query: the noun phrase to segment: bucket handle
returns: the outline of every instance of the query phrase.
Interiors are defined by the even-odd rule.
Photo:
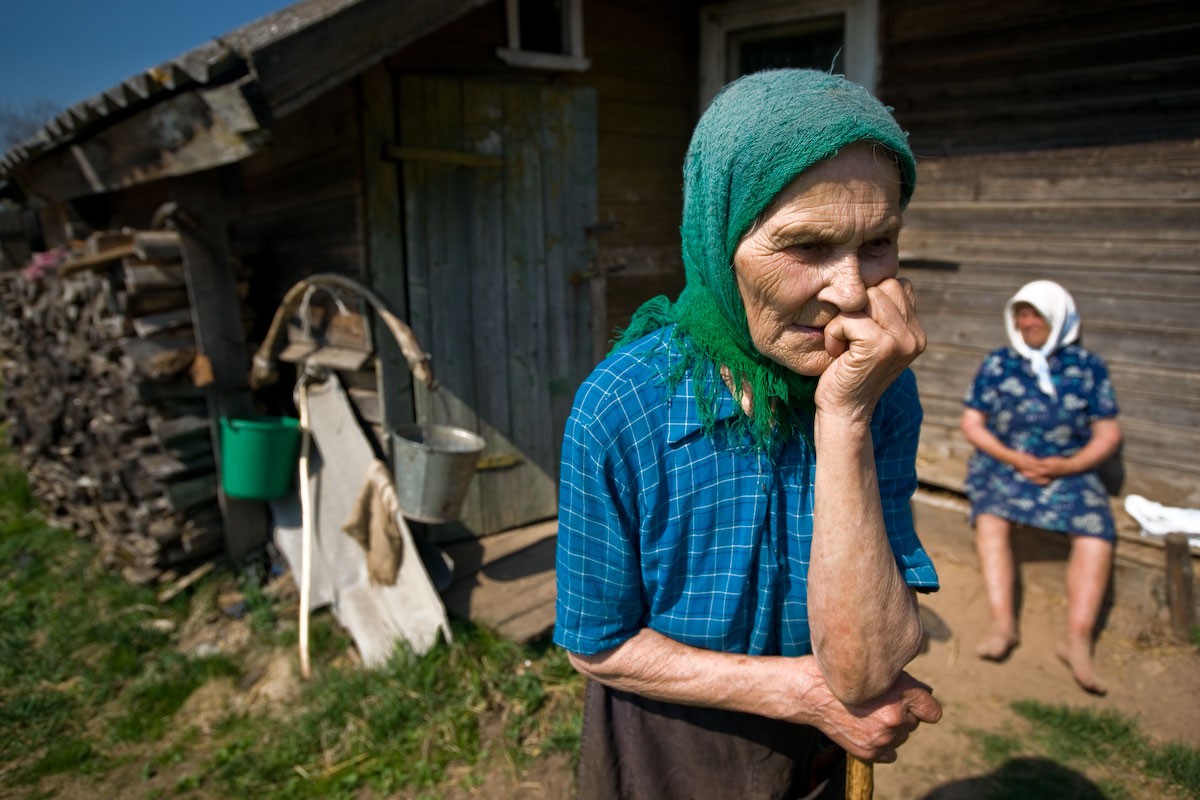
[[[311,286],[324,286],[354,292],[367,301],[379,316],[395,339],[414,376],[432,391],[438,387],[430,366],[430,354],[422,349],[413,332],[390,308],[383,298],[357,281],[334,273],[320,273],[299,281],[289,289],[277,309],[266,336],[253,357],[249,383],[253,390],[276,383],[280,375],[275,362],[286,326],[286,320],[294,314]]]

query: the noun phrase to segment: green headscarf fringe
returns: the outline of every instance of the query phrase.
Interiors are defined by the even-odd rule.
[[[675,305],[664,294],[648,300],[636,312],[613,346],[613,352],[667,325],[676,324],[674,339],[682,356],[663,377],[666,386],[673,389],[690,373],[698,377],[694,382],[699,419],[706,435],[713,436],[717,424],[716,411],[727,388],[719,373],[721,364],[729,369],[735,397],[740,406],[728,425],[728,432],[733,439],[749,436],[755,450],[767,450],[773,442],[784,441],[795,432],[806,435],[805,416],[811,416],[812,401],[818,378],[799,375],[771,360],[752,348],[747,351],[736,344],[740,339],[729,330],[730,325],[710,293],[702,287],[687,286]],[[740,407],[744,384],[750,386],[754,415],[748,417]]]

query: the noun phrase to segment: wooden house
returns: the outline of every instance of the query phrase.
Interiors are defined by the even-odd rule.
[[[718,86],[741,73],[775,65],[831,66],[875,90],[909,132],[921,167],[902,242],[904,271],[916,284],[931,347],[916,366],[927,413],[920,460],[923,480],[954,489],[961,486],[966,449],[957,427],[960,399],[984,353],[1003,342],[1003,301],[1028,279],[1055,278],[1074,292],[1084,318],[1085,341],[1113,367],[1126,435],[1127,489],[1172,504],[1200,504],[1200,326],[1200,47],[1200,6],[1176,0],[987,3],[938,0],[558,0],[302,0],[69,109],[36,139],[0,159],[0,178],[14,182],[41,211],[47,244],[61,243],[80,222],[88,229],[148,228],[165,207],[195,224],[183,236],[198,346],[213,359],[216,413],[250,406],[246,360],[283,292],[308,274],[331,272],[359,278],[384,296],[413,328],[444,388],[436,395],[414,385],[396,349],[379,336],[380,370],[353,378],[373,421],[446,420],[480,431],[490,443],[462,522],[476,536],[554,517],[560,433],[576,387],[641,300],[682,287],[678,240],[682,160],[694,121]],[[237,320],[230,252],[250,268],[248,300],[260,321],[246,332]]]
[[[894,108],[920,159],[918,188],[900,245],[908,258],[906,271],[918,288],[921,315],[931,346],[916,366],[927,416],[922,435],[925,479],[954,487],[961,485],[967,448],[957,429],[961,398],[986,350],[1003,345],[1002,304],[1024,283],[1041,278],[1056,280],[1072,292],[1082,317],[1082,342],[1106,359],[1116,386],[1124,436],[1125,490],[1170,505],[1200,507],[1200,150],[1200,48],[1192,37],[1200,27],[1200,7],[1182,2],[983,3],[885,2],[880,24],[880,96]]]

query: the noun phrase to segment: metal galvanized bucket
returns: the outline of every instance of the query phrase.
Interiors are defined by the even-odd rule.
[[[474,475],[479,457],[486,445],[485,439],[472,432],[449,425],[422,424],[401,426],[392,432],[396,494],[405,517],[422,522],[437,523],[453,521],[460,516],[462,503]]]

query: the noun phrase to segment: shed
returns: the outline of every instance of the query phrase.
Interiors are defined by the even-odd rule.
[[[362,412],[382,422],[447,420],[481,431],[491,444],[461,525],[475,537],[554,517],[558,442],[575,388],[640,301],[682,286],[678,241],[682,157],[698,112],[721,84],[743,72],[774,65],[830,65],[875,90],[910,132],[921,175],[902,239],[903,272],[915,282],[931,346],[916,366],[926,411],[919,470],[925,483],[960,489],[967,447],[957,429],[961,397],[984,353],[1004,342],[999,313],[1005,298],[1029,279],[1052,277],[1074,292],[1084,320],[1085,342],[1109,361],[1122,407],[1127,489],[1169,504],[1200,505],[1200,328],[1200,203],[1195,181],[1200,166],[1200,7],[1177,0],[985,3],[938,0],[659,0],[566,0],[554,3],[523,0],[302,0],[68,109],[35,140],[0,159],[0,178],[14,182],[39,207],[48,244],[62,243],[80,222],[86,229],[145,228],[167,202],[203,221],[189,272],[200,348],[213,356],[219,405],[246,406],[245,356],[283,292],[300,277],[330,270],[367,281],[402,313],[430,353],[445,391],[435,398],[413,384],[399,355],[382,339],[383,369],[357,382]],[[204,240],[250,266],[249,300],[264,320],[243,336],[233,311],[234,278]],[[262,541],[254,511],[224,502],[231,552],[243,552]]]

